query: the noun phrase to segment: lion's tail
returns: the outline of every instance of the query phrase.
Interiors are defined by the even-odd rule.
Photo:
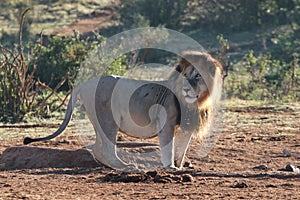
[[[60,126],[57,131],[56,131],[52,134],[45,137],[37,138],[24,137],[23,144],[25,144],[25,145],[30,143],[40,141],[44,141],[52,139],[56,137],[62,133],[64,131],[68,124],[71,118],[74,108],[74,107],[76,103],[78,91],[80,89],[76,88],[72,93],[72,94],[68,103],[67,110],[65,114],[65,117],[62,124]]]

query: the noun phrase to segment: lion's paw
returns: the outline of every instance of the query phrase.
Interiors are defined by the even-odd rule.
[[[173,165],[169,165],[163,168],[166,170],[180,170],[180,168],[176,167]]]

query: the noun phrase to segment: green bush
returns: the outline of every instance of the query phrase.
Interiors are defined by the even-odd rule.
[[[272,36],[271,41],[273,42],[273,46],[270,51],[272,55],[272,57],[276,57],[278,59],[283,60],[288,62],[292,60],[293,60],[293,55],[296,51],[296,53],[300,53],[300,26],[298,25],[294,25],[294,27],[292,26],[285,27],[285,30],[281,32],[277,33],[276,33]]]
[[[31,49],[31,57],[29,65],[31,70],[33,69],[33,64],[35,63],[39,66],[35,74],[35,78],[38,79],[53,88],[60,82],[67,72],[70,72],[71,82],[72,82],[76,75],[81,63],[85,58],[89,50],[93,48],[105,39],[99,35],[95,34],[93,38],[82,39],[79,34],[75,34],[72,36],[52,36],[46,37],[47,41],[45,45],[41,45],[44,41],[39,41],[32,43],[27,46]],[[70,89],[70,82],[65,84],[61,89],[66,90]]]
[[[288,24],[292,22],[299,22],[299,11],[300,1],[298,0],[285,1],[279,0],[267,0],[263,1],[259,0],[213,0],[209,1],[189,0],[185,1],[163,0],[154,0],[150,3],[146,0],[121,0],[120,19],[126,29],[147,26],[164,26],[168,28],[181,29],[184,25],[186,29],[201,29],[209,31],[227,32],[236,31],[243,31],[252,29],[272,26],[277,25]]]
[[[119,11],[120,13],[120,18],[123,25],[126,29],[133,28],[149,26],[154,27],[160,26],[164,26],[168,28],[178,28],[183,18],[184,12],[187,7],[188,1],[161,0],[153,0],[150,2],[146,0],[121,0],[121,7]]]
[[[298,55],[294,54],[294,60],[289,63],[274,59],[271,59],[271,56],[262,54],[255,56],[253,51],[251,51],[245,55],[241,62],[236,63],[233,68],[225,82],[225,87],[227,95],[230,98],[234,97],[237,98],[249,100],[285,100],[289,99],[294,100],[299,100],[300,96],[300,69],[298,65]]]
[[[20,40],[18,44],[12,44],[18,48],[11,50],[0,45],[0,121],[9,122],[18,122],[24,120],[24,117],[28,115],[46,117],[59,108],[64,105],[82,61],[88,56],[88,52],[98,45],[105,39],[97,33],[92,37],[83,39],[80,35],[75,33],[74,36],[66,37],[55,36],[46,38],[47,42],[43,41],[41,36],[39,40],[27,44],[28,57],[25,57],[22,38],[22,29],[20,28],[19,32]],[[122,56],[111,63],[110,67],[107,71],[107,73],[121,74],[126,72],[126,56]],[[21,23],[21,28],[25,14],[30,10],[26,9],[22,14]],[[68,93],[62,95],[57,92],[64,89]],[[44,46],[43,42],[47,43]]]
[[[297,22],[299,17],[299,9],[300,1],[298,0],[285,1],[279,0],[267,0],[263,1],[259,0],[215,0],[207,1],[189,0],[189,9],[185,16],[188,24],[192,27],[197,27],[212,31],[232,32],[233,31],[248,31],[252,29],[261,28],[291,23],[293,21]]]

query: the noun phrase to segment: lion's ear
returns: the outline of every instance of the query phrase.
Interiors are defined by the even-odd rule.
[[[183,67],[179,64],[177,64],[175,68],[175,70],[179,73],[181,73],[183,71]]]
[[[188,67],[190,64],[187,60],[183,58],[179,58],[179,62],[177,66],[176,67],[176,72],[177,70],[180,74],[186,67]]]

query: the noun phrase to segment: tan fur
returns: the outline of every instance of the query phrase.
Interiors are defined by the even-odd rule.
[[[110,167],[123,170],[131,166],[121,160],[116,153],[116,140],[117,132],[120,131],[134,137],[143,138],[149,138],[158,135],[162,157],[161,156],[162,163],[165,168],[181,168],[183,163],[185,154],[190,142],[192,136],[201,140],[206,134],[210,126],[212,120],[212,113],[215,105],[220,99],[222,84],[222,67],[219,62],[212,58],[209,54],[195,51],[183,52],[182,57],[179,62],[174,71],[167,80],[154,82],[121,78],[109,76],[94,79],[86,82],[78,86],[72,94],[63,123],[55,133],[44,138],[31,139],[26,137],[23,143],[27,144],[31,142],[51,139],[59,135],[66,127],[69,121],[75,105],[78,99],[94,127],[96,134],[96,140],[92,150],[96,160]],[[186,116],[190,117],[189,121],[184,121]],[[195,84],[191,86],[190,82]],[[196,118],[196,122],[192,121]],[[180,116],[181,120],[179,125]]]
[[[210,121],[214,119],[212,119],[212,113],[214,108],[220,99],[221,95],[223,80],[223,70],[222,65],[209,54],[204,52],[192,51],[186,51],[182,53],[183,57],[179,59],[179,63],[183,72],[188,66],[193,65],[200,73],[205,79],[208,90],[202,93],[204,94],[198,98],[198,104],[187,104],[184,100],[182,95],[181,102],[188,107],[193,109],[199,112],[199,120],[198,127],[191,127],[192,129],[197,130],[194,134],[195,139],[199,141],[204,137],[205,137],[210,127]],[[179,76],[176,82],[176,89],[179,93],[182,88],[182,76]],[[173,72],[170,77],[172,80],[172,76],[176,76],[174,72]]]

